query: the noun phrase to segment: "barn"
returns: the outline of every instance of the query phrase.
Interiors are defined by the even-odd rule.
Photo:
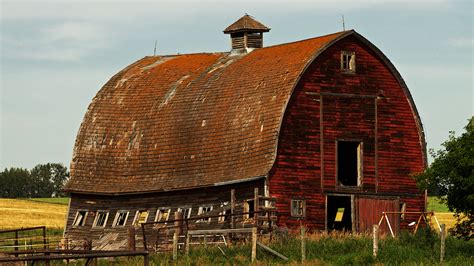
[[[426,152],[423,128],[414,101],[404,81],[392,63],[376,46],[354,30],[349,30],[309,39],[265,47],[262,36],[271,29],[246,14],[223,31],[231,37],[231,52],[226,52],[146,56],[114,75],[100,90],[90,104],[77,135],[71,165],[71,178],[64,189],[71,195],[64,237],[99,241],[105,234],[113,233],[117,242],[126,234],[126,228],[144,222],[166,220],[175,210],[182,210],[186,218],[225,209],[229,202],[232,190],[236,201],[250,208],[256,187],[263,197],[273,198],[278,214],[277,226],[292,228],[304,224],[314,230],[335,230],[366,231],[380,219],[382,211],[425,211],[425,194],[417,188],[412,174],[423,170],[426,165]],[[418,217],[414,214],[391,214],[392,227],[397,231],[405,228]],[[208,219],[201,225],[218,226],[220,221]]]

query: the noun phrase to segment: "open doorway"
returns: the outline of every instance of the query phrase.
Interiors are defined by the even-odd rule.
[[[351,196],[327,196],[327,228],[330,232],[330,230],[339,230],[352,231],[352,211]]]
[[[337,141],[337,175],[338,185],[345,186],[359,186],[361,177],[361,142],[349,141]]]

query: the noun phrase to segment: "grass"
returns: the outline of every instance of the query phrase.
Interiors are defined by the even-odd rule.
[[[70,198],[31,198],[27,199],[24,200],[28,200],[38,202],[50,203],[55,204],[68,205],[69,203]]]
[[[438,197],[434,196],[429,196],[428,199],[428,211],[432,211],[436,213],[440,212],[445,213],[451,213],[446,205],[447,204],[442,203],[440,199]]]
[[[439,263],[440,243],[438,235],[421,229],[415,237],[407,232],[395,239],[389,238],[382,238],[379,245],[379,254],[375,259],[372,254],[372,240],[370,236],[357,234],[345,235],[324,234],[310,235],[306,243],[306,263],[301,263],[300,241],[298,237],[292,236],[281,237],[267,244],[273,249],[286,256],[291,260],[286,262],[269,254],[257,247],[257,261],[252,264],[250,260],[251,248],[250,243],[228,247],[220,246],[225,255],[216,247],[205,248],[201,246],[191,249],[189,257],[185,257],[183,253],[179,253],[177,262],[173,262],[170,254],[159,254],[151,256],[152,265],[278,265],[282,264],[291,265],[434,265]],[[446,241],[446,248],[445,265],[474,265],[474,241],[465,242],[449,236]],[[139,258],[131,261],[120,263],[122,265],[138,265]],[[109,265],[105,260],[99,265]]]

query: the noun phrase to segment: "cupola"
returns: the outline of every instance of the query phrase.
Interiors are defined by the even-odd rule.
[[[230,34],[231,38],[232,51],[240,51],[247,52],[253,49],[263,47],[263,32],[270,32],[270,29],[246,13],[245,15],[235,22],[226,28],[223,32],[226,34]]]

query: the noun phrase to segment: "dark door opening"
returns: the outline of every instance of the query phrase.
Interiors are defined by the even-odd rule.
[[[352,223],[351,196],[327,196],[327,230],[339,230],[352,231]]]
[[[341,141],[337,141],[337,178],[339,185],[348,186],[358,186],[360,182],[360,175],[361,171],[360,168],[361,162],[360,158],[361,150],[361,142]]]

